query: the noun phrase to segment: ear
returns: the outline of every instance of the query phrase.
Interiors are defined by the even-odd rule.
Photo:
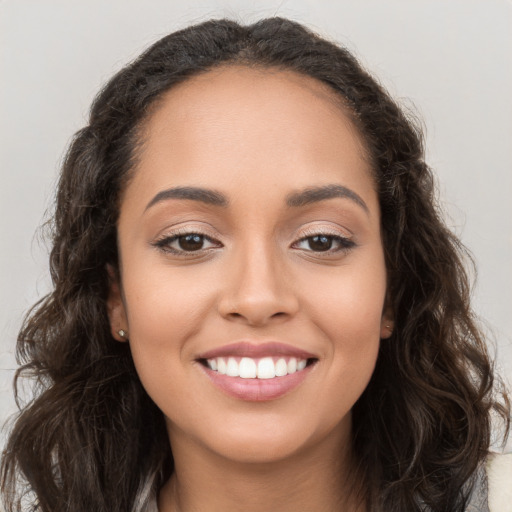
[[[380,334],[381,339],[388,339],[392,335],[394,327],[394,315],[393,310],[389,304],[389,298],[386,298],[386,300],[381,319],[381,323]]]
[[[109,277],[109,292],[107,300],[107,311],[110,324],[111,334],[113,338],[120,342],[124,342],[128,340],[128,324],[126,311],[121,290],[120,279],[119,273],[115,268],[110,265],[107,265],[107,270]],[[122,336],[120,331],[125,333]]]

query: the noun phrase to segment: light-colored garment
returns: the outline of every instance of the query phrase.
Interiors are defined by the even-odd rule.
[[[477,484],[472,496],[471,501],[467,508],[467,512],[512,512],[512,453],[506,454],[493,454],[489,455],[486,465],[486,477],[481,478]],[[158,512],[156,499],[153,499],[149,504],[145,512]]]
[[[150,502],[148,507],[146,511],[144,512],[158,512],[158,509],[156,499],[155,499]]]
[[[488,458],[486,469],[488,481],[488,488],[489,498],[488,500],[490,512],[512,512],[512,453],[506,454],[491,454]]]

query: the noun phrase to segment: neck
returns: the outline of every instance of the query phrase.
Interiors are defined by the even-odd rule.
[[[172,446],[176,470],[159,494],[159,512],[190,512],[194,511],[209,512],[239,512],[242,504],[244,512],[259,512],[271,510],[286,512],[300,510],[334,512],[363,512],[365,508],[352,491],[356,482],[348,443],[324,443],[292,455],[283,460],[262,463],[233,461],[183,441]]]

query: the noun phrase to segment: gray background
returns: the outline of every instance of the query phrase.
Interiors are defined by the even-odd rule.
[[[106,79],[155,40],[173,30],[211,17],[226,16],[245,21],[278,14],[303,22],[324,35],[348,46],[406,107],[414,109],[424,120],[427,133],[428,160],[438,174],[440,195],[448,223],[475,255],[479,273],[473,304],[494,334],[498,361],[504,375],[512,382],[512,51],[512,4],[505,0],[339,0],[240,1],[89,0],[0,0],[0,424],[14,411],[11,384],[15,363],[13,355],[16,335],[24,312],[49,289],[46,246],[35,233],[51,203],[58,169],[71,135],[85,123],[88,105]]]

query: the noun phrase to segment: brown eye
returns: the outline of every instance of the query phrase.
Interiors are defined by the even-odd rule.
[[[204,241],[204,236],[197,234],[190,234],[178,237],[178,244],[180,248],[185,251],[196,251],[202,249]]]
[[[297,242],[296,247],[307,252],[320,253],[327,253],[332,254],[344,251],[348,251],[354,247],[355,245],[354,241],[349,238],[343,236],[327,234],[328,233],[318,233],[302,238]]]
[[[323,235],[316,235],[308,238],[310,248],[315,251],[322,252],[331,249],[332,245],[332,237],[327,236]]]
[[[171,253],[177,256],[186,256],[192,253],[198,253],[205,252],[216,247],[223,245],[207,235],[195,232],[187,232],[182,234],[178,233],[165,236],[153,243],[154,246],[167,253]]]

